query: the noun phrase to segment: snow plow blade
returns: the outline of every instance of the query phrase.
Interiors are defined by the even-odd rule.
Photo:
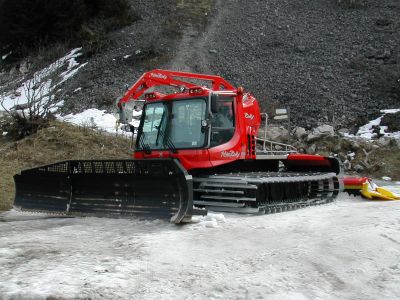
[[[176,159],[147,159],[145,160],[77,160],[65,161],[26,170],[14,176],[16,191],[14,205],[22,210],[58,213],[70,215],[123,216],[137,216],[145,218],[159,218],[168,219],[174,223],[189,221],[193,213],[193,187],[192,178]]]

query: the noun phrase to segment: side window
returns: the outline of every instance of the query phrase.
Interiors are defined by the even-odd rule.
[[[153,149],[159,149],[163,147],[160,137],[160,133],[164,130],[166,122],[162,122],[162,119],[165,118],[166,111],[165,106],[161,103],[157,103],[146,106],[145,117],[143,125],[142,134],[143,134],[142,141]],[[164,128],[160,128],[161,125]]]
[[[211,146],[216,146],[228,142],[233,136],[235,127],[234,108],[233,98],[221,98],[217,103],[217,113],[214,113],[211,122],[212,131],[211,134]]]

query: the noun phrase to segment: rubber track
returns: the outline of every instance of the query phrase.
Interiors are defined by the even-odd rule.
[[[335,173],[299,173],[267,172],[238,173],[209,175],[209,176],[194,177],[194,203],[200,207],[206,207],[212,210],[261,214],[266,213],[266,214],[286,211],[333,202],[340,191],[339,181]],[[228,197],[220,196],[213,200],[213,195],[219,195],[222,193]],[[243,197],[238,196],[238,191],[242,191]],[[232,200],[234,194],[236,200]],[[206,196],[207,202],[204,201]],[[232,190],[232,194],[228,193]]]

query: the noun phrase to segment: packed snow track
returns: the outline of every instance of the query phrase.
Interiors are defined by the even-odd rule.
[[[337,201],[330,204],[272,215],[251,216],[232,214],[211,214],[195,223],[182,226],[178,226],[162,221],[143,221],[128,219],[93,218],[68,218],[11,211],[0,214],[0,299],[90,298],[95,299],[217,299],[400,299],[400,201],[378,202],[367,201],[342,194]]]

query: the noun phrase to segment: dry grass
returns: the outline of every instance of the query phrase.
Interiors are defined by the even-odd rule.
[[[54,122],[47,128],[41,130],[31,136],[19,141],[8,141],[0,137],[0,210],[6,210],[12,207],[14,195],[14,188],[13,175],[24,169],[63,160],[72,159],[103,159],[130,158],[130,141],[125,138],[99,133],[87,128],[80,128],[64,123]]]
[[[376,178],[380,178],[383,176],[388,176],[397,181],[400,180],[400,175],[398,171],[400,168],[400,160],[399,147],[393,142],[386,146],[373,147],[373,144],[366,142],[358,141],[358,148],[354,148],[351,141],[337,137],[327,137],[316,142],[317,149],[317,153],[323,155],[328,156],[333,153],[337,153],[342,158],[342,162],[347,156],[347,153],[351,152],[355,152],[355,158],[351,162],[352,166],[359,164],[365,168],[365,170],[359,174],[354,174],[357,176],[364,176]]]
[[[211,9],[214,4],[214,0],[200,0],[202,1],[194,0],[176,0],[176,4],[178,9],[182,9],[183,10],[187,13],[185,14],[189,14],[193,17],[198,18],[202,18],[206,15],[210,13]]]
[[[175,18],[174,22],[178,23],[174,25],[181,24],[190,24],[192,27],[202,31],[207,25],[212,8],[215,4],[215,0],[176,0],[176,11],[174,12]]]
[[[399,172],[400,166],[400,155],[398,147],[387,147],[385,149],[371,153],[371,161],[375,162],[379,167],[374,173],[375,178],[380,178],[383,176],[388,176],[397,181],[400,180],[400,176]]]

